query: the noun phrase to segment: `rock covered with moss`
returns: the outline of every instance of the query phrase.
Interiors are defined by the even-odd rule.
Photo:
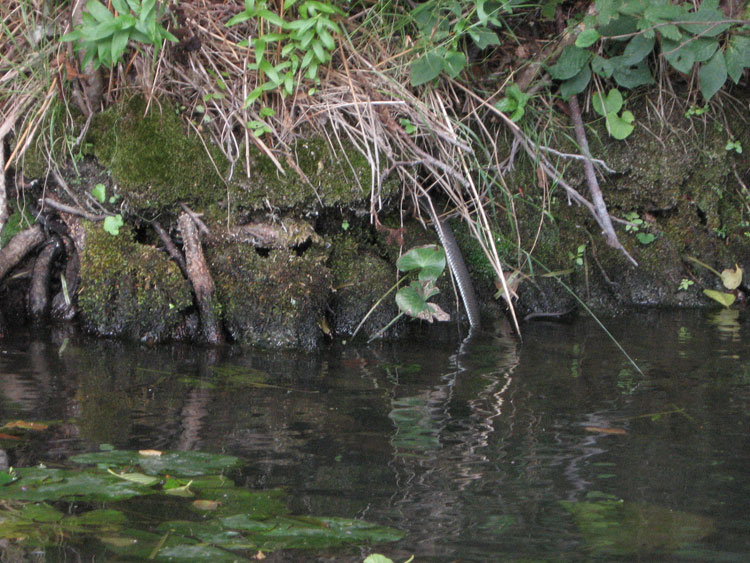
[[[143,97],[134,97],[95,115],[86,140],[99,163],[109,169],[119,194],[133,207],[158,210],[173,207],[182,201],[194,205],[208,205],[225,197],[225,189],[222,177],[229,166],[220,151],[206,143],[194,132],[187,129],[174,106],[164,100],[155,100],[149,109]]]
[[[320,345],[324,335],[319,323],[323,323],[330,290],[330,272],[326,265],[327,251],[317,248],[311,248],[300,255],[295,249],[273,249],[265,257],[251,245],[224,242],[208,249],[207,255],[221,305],[225,329],[234,340],[241,343],[275,348],[286,347],[313,349]]]
[[[154,247],[136,243],[129,228],[122,228],[118,236],[113,236],[104,231],[100,225],[88,223],[86,227],[86,239],[84,251],[81,258],[81,285],[78,298],[83,326],[89,331],[101,336],[123,337],[139,341],[160,342],[172,339],[190,339],[194,331],[184,313],[192,306],[192,294],[189,285],[175,264],[165,259],[165,255]]]

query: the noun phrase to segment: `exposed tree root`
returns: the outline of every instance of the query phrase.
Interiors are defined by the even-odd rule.
[[[195,294],[205,340],[211,344],[219,344],[224,340],[220,325],[215,313],[216,306],[215,287],[203,253],[196,225],[188,211],[180,214],[178,221],[178,228],[182,234],[186,266],[188,277]]]
[[[60,292],[54,296],[52,301],[51,316],[56,319],[68,321],[72,320],[77,314],[77,309],[73,297],[76,293],[80,282],[80,260],[79,253],[73,239],[66,236],[61,239],[66,253],[67,259],[64,275],[63,287]],[[71,224],[67,220],[66,223],[70,230]]]
[[[45,240],[45,236],[39,224],[34,226],[15,235],[7,245],[0,250],[0,280],[2,280],[10,270],[18,264],[28,253]]]
[[[189,278],[186,262],[179,250],[160,223],[156,221],[152,221],[152,226],[158,235],[171,259],[175,261],[185,277]]]
[[[50,239],[48,244],[40,251],[34,263],[29,294],[28,308],[31,319],[35,322],[43,321],[46,317],[49,310],[50,301],[49,296],[49,285],[52,267],[54,261],[63,248],[63,244],[59,236],[55,236]]]

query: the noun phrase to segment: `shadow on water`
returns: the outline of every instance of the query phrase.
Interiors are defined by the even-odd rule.
[[[750,346],[743,314],[646,311],[606,321],[606,325],[645,373],[639,375],[592,320],[583,319],[567,324],[541,322],[526,324],[523,344],[508,335],[504,327],[461,340],[449,330],[439,338],[417,335],[407,343],[377,343],[367,346],[334,345],[318,355],[228,348],[200,349],[183,346],[156,348],[88,339],[70,333],[24,334],[0,343],[0,420],[58,421],[45,432],[17,443],[1,441],[10,465],[55,464],[107,442],[119,449],[197,450],[237,455],[245,462],[235,481],[252,490],[284,487],[293,513],[361,518],[406,532],[401,542],[320,554],[270,554],[270,560],[360,560],[375,550],[401,562],[413,554],[421,561],[556,560],[741,560],[750,556],[750,479],[747,472],[749,453]]]

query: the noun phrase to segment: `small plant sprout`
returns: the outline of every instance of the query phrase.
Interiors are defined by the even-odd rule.
[[[680,283],[678,287],[678,291],[687,291],[693,284],[694,286],[694,281],[686,278],[683,278]]]
[[[586,246],[585,244],[582,244],[577,247],[575,254],[568,252],[569,259],[578,267],[583,266]]]
[[[729,140],[726,145],[725,148],[726,151],[730,151],[734,150],[737,154],[741,154],[742,152],[742,146],[740,141],[733,140]]]
[[[405,132],[409,135],[413,135],[417,132],[417,128],[410,120],[405,118],[400,118],[399,122],[404,129]]]

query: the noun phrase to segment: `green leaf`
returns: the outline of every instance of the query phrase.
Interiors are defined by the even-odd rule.
[[[598,75],[606,78],[610,78],[614,71],[614,67],[610,61],[596,54],[591,64],[592,71]]]
[[[431,81],[438,77],[443,68],[443,57],[434,50],[424,54],[422,57],[413,61],[410,65],[411,85],[418,86]]]
[[[119,234],[119,229],[125,224],[121,215],[122,214],[118,214],[114,216],[109,216],[104,219],[103,226],[104,230],[111,235],[116,236]]]
[[[632,124],[634,121],[634,115],[629,111],[624,111],[620,117],[615,113],[606,114],[606,127],[611,136],[618,140],[622,140],[628,137],[633,132],[634,128]]]
[[[601,35],[595,28],[589,28],[582,31],[577,37],[575,42],[575,46],[581,48],[587,48],[595,43],[600,39]]]
[[[71,459],[72,463],[85,464],[99,464],[122,467],[138,466],[148,475],[170,474],[183,477],[192,477],[219,472],[239,465],[239,459],[233,456],[194,451],[173,451],[163,452],[161,456],[144,456],[135,451],[121,450],[114,450],[75,455]]]
[[[106,199],[106,188],[104,184],[98,182],[91,191],[92,196],[100,202],[98,203],[104,203]]]
[[[555,65],[546,69],[552,78],[558,80],[566,80],[577,75],[588,62],[591,54],[587,51],[574,46],[566,46]]]
[[[717,8],[708,6],[709,2],[704,1],[697,11],[685,14],[680,16],[682,21],[696,23],[682,24],[681,27],[694,35],[704,37],[716,37],[729,28],[731,24],[726,22],[726,16]]]
[[[483,50],[490,46],[496,46],[501,44],[496,32],[486,28],[478,27],[480,28],[470,28],[467,32],[479,50]]]
[[[732,81],[737,84],[742,76],[744,69],[750,67],[750,37],[735,35],[730,39],[724,54],[727,72]]]
[[[679,29],[676,25],[669,24],[667,25],[663,25],[656,30],[665,38],[674,41],[678,42],[682,40],[682,35]]]
[[[397,268],[403,272],[407,272],[415,270],[419,270],[418,278],[423,281],[435,280],[440,276],[445,268],[446,262],[445,253],[442,247],[435,245],[426,245],[413,248],[399,258],[396,263]]]
[[[112,4],[116,11],[120,14],[129,14],[130,8],[125,0],[112,0]]]
[[[594,110],[601,116],[605,116],[611,113],[618,113],[623,105],[623,98],[621,92],[615,88],[610,90],[605,99],[603,98],[600,92],[596,92],[593,96],[592,101]]]
[[[108,468],[107,471],[111,474],[118,478],[135,483],[146,486],[151,486],[155,484],[159,481],[158,477],[146,475],[141,473],[134,472],[128,473],[117,473]]]
[[[637,241],[638,240],[642,245],[647,245],[651,243],[655,240],[655,236],[651,233],[646,233],[640,232],[636,234]]]
[[[699,81],[701,92],[705,100],[709,101],[717,91],[721,89],[727,79],[728,75],[724,57],[722,51],[717,51],[709,61],[701,66],[699,73]]]
[[[615,66],[613,77],[617,84],[625,88],[632,89],[642,85],[652,84],[654,80],[650,70],[645,61],[641,61],[637,66],[629,67]]]
[[[709,289],[704,289],[703,292],[706,296],[716,301],[728,309],[735,301],[737,297],[732,293],[727,293]]]
[[[450,50],[446,52],[443,63],[443,69],[450,78],[454,78],[459,75],[466,65],[466,54],[462,51]]]
[[[115,16],[102,4],[97,0],[89,0],[86,5],[88,12],[99,22],[106,22],[114,19]]]
[[[116,31],[112,39],[111,48],[111,53],[112,61],[115,62],[119,61],[127,45],[129,38],[129,33],[126,31]]]
[[[573,95],[583,92],[589,84],[592,75],[590,66],[586,65],[581,70],[575,77],[562,82],[560,89],[560,93],[563,100],[568,100]]]
[[[646,58],[653,50],[655,44],[655,40],[653,37],[649,39],[642,35],[635,35],[628,43],[624,50],[622,57],[622,61],[624,65],[631,66],[638,64]]]

